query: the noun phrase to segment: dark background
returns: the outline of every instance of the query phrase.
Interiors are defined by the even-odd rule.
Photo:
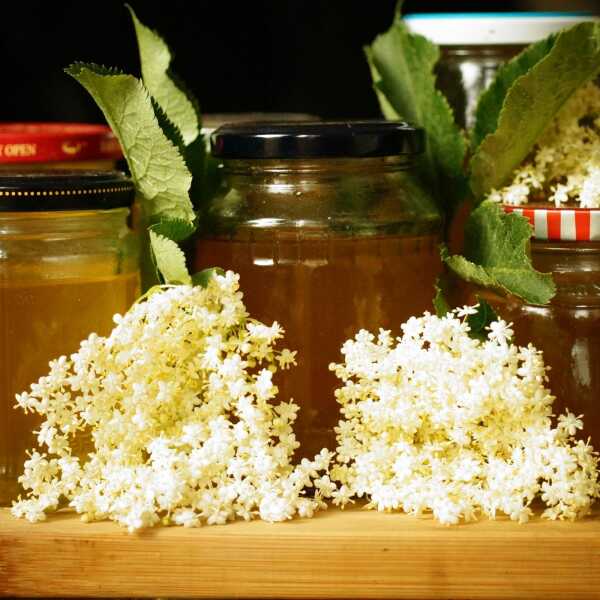
[[[350,118],[378,116],[378,108],[370,86],[370,78],[361,48],[391,24],[396,0],[258,0],[240,1],[130,0],[141,21],[161,32],[175,53],[174,69],[196,94],[204,112],[278,111],[311,113],[326,118],[339,117]],[[3,89],[0,95],[0,121],[31,120],[102,121],[100,113],[82,88],[61,71],[63,67],[76,60],[91,61],[118,67],[137,76],[139,68],[133,29],[129,15],[120,0],[50,0],[38,2],[11,0],[1,4],[0,39]],[[600,9],[600,0],[507,0],[451,1],[405,0],[404,12],[546,10]]]

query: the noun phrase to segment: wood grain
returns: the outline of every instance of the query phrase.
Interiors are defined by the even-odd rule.
[[[35,525],[12,518],[6,509],[0,509],[0,596],[162,597],[233,598],[313,598],[482,599],[497,598],[567,599],[600,598],[600,510],[582,521],[571,523],[535,520],[523,526],[505,520],[485,521],[453,527],[440,526],[428,518],[416,519],[402,514],[380,514],[357,509],[347,511],[329,510],[310,520],[296,520],[281,524],[239,523],[197,529],[163,528],[132,535],[112,523],[83,524],[75,515],[64,512]]]

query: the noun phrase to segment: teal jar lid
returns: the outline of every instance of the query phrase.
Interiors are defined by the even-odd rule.
[[[417,13],[404,16],[404,21],[412,32],[424,35],[439,45],[448,46],[493,45],[525,45],[539,40],[564,28],[583,22],[600,20],[598,16],[586,11],[562,11],[558,12],[487,12],[459,13]]]

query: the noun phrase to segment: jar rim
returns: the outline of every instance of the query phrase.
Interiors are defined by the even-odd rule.
[[[215,157],[225,159],[274,159],[378,157],[400,155],[415,155],[424,152],[425,134],[424,129],[399,121],[371,120],[349,121],[279,122],[251,122],[222,125],[211,135],[211,145],[212,153]]]
[[[103,210],[130,207],[135,197],[135,187],[131,181],[123,172],[114,171],[51,170],[53,171],[14,171],[0,172],[0,212],[38,212],[78,210]]]

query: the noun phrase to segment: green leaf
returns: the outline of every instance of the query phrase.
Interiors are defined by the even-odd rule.
[[[152,225],[149,229],[153,232],[176,242],[180,242],[183,241],[192,235],[196,229],[195,224],[185,220],[179,219],[162,219],[162,220]]]
[[[211,278],[215,275],[224,275],[225,271],[218,267],[211,267],[203,270],[193,275],[192,276],[192,284],[195,286],[200,286],[206,288]]]
[[[181,133],[177,126],[172,122],[162,108],[155,99],[151,97],[151,100],[155,115],[159,125],[164,134],[167,138],[178,150],[185,160],[185,143]],[[186,160],[186,165],[189,167]]]
[[[540,273],[533,268],[529,255],[531,228],[527,219],[514,213],[506,214],[498,204],[488,201],[481,204],[470,216],[465,229],[465,256],[443,254],[444,261],[457,275],[470,282],[517,296],[530,303],[537,304],[546,304],[554,296],[556,289],[551,274]]]
[[[410,33],[402,20],[397,17],[391,28],[376,38],[366,52],[374,82],[385,116],[389,118],[401,118],[412,124],[424,127],[427,137],[425,156],[420,162],[421,178],[433,192],[440,206],[450,209],[464,199],[467,189],[463,166],[466,149],[464,137],[456,123],[451,109],[445,97],[436,89],[433,69],[439,58],[439,48],[423,36]]]
[[[151,230],[149,232],[151,250],[157,267],[166,284],[191,284],[192,280],[188,272],[186,265],[185,257],[182,251],[175,242]]]
[[[179,130],[186,145],[193,141],[200,133],[200,122],[194,103],[169,72],[169,68],[172,58],[169,48],[160,35],[140,22],[132,8],[126,4],[132,17],[137,37],[143,81],[146,87],[162,108],[170,120]]]
[[[517,79],[526,73],[543,58],[549,53],[555,43],[556,35],[552,35],[527,47],[515,57],[500,67],[489,87],[483,92],[478,101],[475,116],[475,121],[471,137],[471,146],[474,151],[486,136],[497,130],[499,116],[507,93]]]
[[[539,137],[563,105],[576,90],[600,72],[600,23],[586,22],[567,29],[558,34],[554,43],[545,57],[538,61],[527,73],[516,78],[505,97],[497,120],[498,124],[496,130],[485,137],[471,160],[471,188],[476,198],[481,199],[494,188],[498,188],[506,184],[514,171],[528,155]],[[482,132],[490,126],[481,124]]]
[[[181,155],[176,147],[163,133],[156,118],[152,103],[147,91],[139,80],[130,75],[118,74],[91,64],[75,63],[65,70],[88,90],[102,111],[121,145],[137,190],[141,196],[145,215],[154,220],[161,218],[178,219],[193,221],[195,216],[188,194],[192,178]]]
[[[401,120],[401,116],[396,112],[384,93],[381,88],[382,84],[382,79],[373,62],[373,53],[370,47],[366,46],[363,47],[371,74],[373,85],[373,91],[374,89],[383,116],[388,120]]]
[[[492,307],[481,297],[477,297],[478,302],[477,309],[477,313],[467,316],[467,323],[470,329],[470,336],[483,341],[487,339],[487,329],[491,323],[497,320],[498,316]]]
[[[434,285],[435,294],[433,300],[433,305],[437,316],[442,317],[446,315],[451,309],[445,295],[444,280],[439,276]]]

